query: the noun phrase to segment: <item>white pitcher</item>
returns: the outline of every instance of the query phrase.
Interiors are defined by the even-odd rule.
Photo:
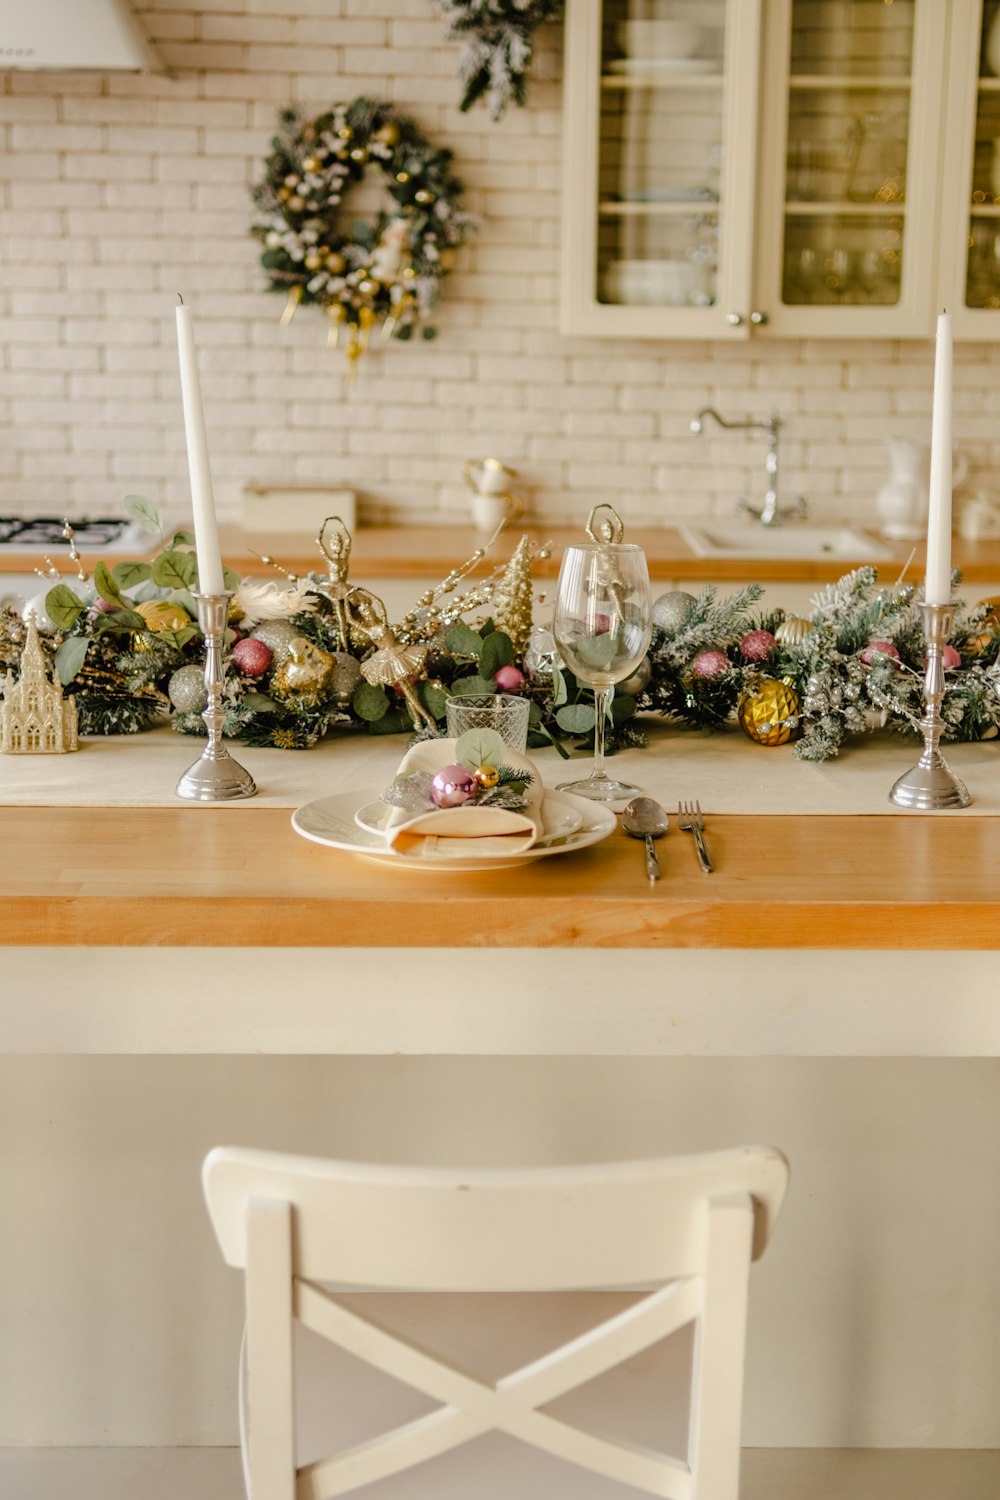
[[[928,505],[927,449],[907,439],[887,437],[886,441],[890,462],[890,475],[877,492],[876,507],[883,534],[890,538],[914,539],[924,535]],[[961,451],[956,450],[953,456],[953,486],[960,486],[968,474],[968,460]]]
[[[925,450],[909,440],[887,437],[886,441],[890,462],[890,476],[879,488],[876,499],[876,507],[882,531],[887,537],[914,538],[921,535],[928,504],[928,489],[924,478]]]

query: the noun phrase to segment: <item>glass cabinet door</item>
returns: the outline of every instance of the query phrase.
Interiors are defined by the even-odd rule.
[[[954,10],[951,49],[952,69],[945,159],[952,167],[945,175],[942,223],[954,226],[943,255],[945,287],[942,301],[954,311],[956,334],[994,340],[1000,332],[1000,0],[963,0]]]
[[[765,105],[758,289],[774,332],[858,335],[922,333],[927,325],[936,233],[937,128],[942,106],[946,7],[937,0],[779,0],[769,9],[769,38],[764,57],[778,72],[782,85]]]
[[[759,11],[755,0],[573,0],[567,9],[565,231],[563,329],[578,332],[614,331],[625,335],[746,334],[749,292]],[[742,117],[742,128],[734,127],[734,112]]]

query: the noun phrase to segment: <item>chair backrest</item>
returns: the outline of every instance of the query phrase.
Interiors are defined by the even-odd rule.
[[[248,1484],[253,1500],[299,1500],[347,1492],[432,1457],[489,1430],[500,1430],[608,1477],[673,1500],[735,1500],[738,1482],[740,1416],[749,1264],[764,1250],[785,1195],[789,1171],[783,1155],[771,1148],[750,1147],[696,1156],[569,1167],[459,1170],[323,1160],[220,1147],[205,1159],[203,1178],[210,1214],[226,1262],[246,1271],[249,1438]],[[346,1309],[320,1282],[345,1290],[448,1292],[512,1292],[655,1288],[622,1314],[492,1386],[480,1383]],[[295,1470],[291,1329],[296,1319],[332,1342],[443,1403],[435,1421],[411,1424],[357,1450]],[[586,1434],[537,1409],[693,1321],[697,1325],[687,1460],[656,1456]]]

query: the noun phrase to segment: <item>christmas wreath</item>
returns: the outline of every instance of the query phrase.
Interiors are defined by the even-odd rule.
[[[474,228],[474,221],[461,207],[462,185],[451,171],[452,152],[432,146],[413,121],[385,102],[362,97],[334,107],[308,122],[292,109],[282,111],[263,180],[252,190],[258,213],[251,232],[265,246],[261,258],[271,289],[287,296],[283,321],[289,321],[300,303],[320,305],[329,316],[331,343],[338,344],[342,328],[346,333],[346,350],[353,364],[379,325],[382,337],[408,338],[438,300],[442,281],[454,262],[455,251]],[[350,189],[363,180],[371,167],[379,170],[388,193],[389,205],[373,221],[344,218],[344,201]],[[423,337],[434,337],[434,329],[424,325]]]

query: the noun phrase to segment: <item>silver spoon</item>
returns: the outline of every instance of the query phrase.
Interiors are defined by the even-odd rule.
[[[645,840],[647,874],[651,883],[661,877],[653,841],[666,835],[668,831],[668,815],[658,802],[648,797],[637,797],[628,803],[622,814],[622,826],[628,835]]]

